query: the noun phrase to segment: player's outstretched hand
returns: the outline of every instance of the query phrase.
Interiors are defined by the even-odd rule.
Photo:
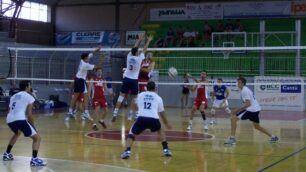
[[[151,35],[149,35],[147,39],[149,40],[147,41],[152,41],[153,40],[153,36]]]
[[[169,124],[167,124],[165,125],[167,129],[172,129],[172,126]]]

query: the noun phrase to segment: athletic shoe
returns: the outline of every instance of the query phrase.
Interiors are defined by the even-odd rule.
[[[117,118],[118,117],[113,115],[111,122],[115,122]]]
[[[270,143],[276,143],[280,140],[279,139],[277,136],[273,136],[272,138],[271,136]]]
[[[187,130],[192,130],[192,125],[190,123],[187,128]]]
[[[121,158],[124,159],[128,159],[130,157],[131,153],[131,151],[125,151],[121,154]]]
[[[43,161],[43,160],[36,157],[37,158],[32,158],[30,164],[32,166],[46,166],[47,164],[47,163]]]
[[[92,130],[97,131],[99,130],[96,124],[95,123],[92,127]]]
[[[67,116],[71,118],[75,118],[76,117],[74,113],[70,112],[69,113],[68,111]]]
[[[210,125],[212,125],[216,124],[216,121],[215,120],[211,120],[210,123]]]
[[[90,115],[89,113],[84,112],[84,114],[83,112],[81,117],[84,121],[84,119],[89,119],[87,120],[93,121],[93,120]]]
[[[99,121],[99,125],[100,123],[105,130],[107,127],[104,121]]]
[[[206,132],[208,129],[208,125],[204,124],[203,127]]]
[[[3,161],[9,161],[14,160],[13,155],[10,153],[6,153],[6,151],[3,155]]]
[[[165,157],[169,157],[173,155],[172,154],[170,150],[171,149],[164,149],[163,152]]]
[[[236,143],[236,139],[232,137],[229,137],[224,143],[224,144],[229,145],[235,145]]]

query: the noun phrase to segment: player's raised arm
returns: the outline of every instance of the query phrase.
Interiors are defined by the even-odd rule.
[[[139,47],[140,44],[144,38],[144,34],[142,34],[138,37],[140,38],[138,39],[133,47],[136,48],[134,47]]]
[[[145,54],[150,43],[153,39],[153,37],[151,34],[147,39],[147,41],[144,46],[143,51],[144,55]]]

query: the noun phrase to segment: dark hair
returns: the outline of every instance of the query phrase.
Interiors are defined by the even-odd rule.
[[[81,56],[82,61],[83,60],[90,55],[87,53],[82,53]]]
[[[153,81],[149,81],[147,84],[147,90],[150,91],[154,91],[156,87],[155,82]]]
[[[240,81],[239,80],[245,85],[246,85],[246,79],[244,77],[240,77],[236,80]]]
[[[224,80],[221,78],[216,79],[222,81]]]
[[[20,80],[19,87],[21,91],[25,91],[27,89],[25,88],[29,86],[31,82],[28,80],[22,80],[21,82]]]
[[[132,55],[135,56],[136,56],[138,51],[138,47],[133,47],[131,50]]]
[[[207,71],[206,70],[202,70],[203,73],[204,71],[207,75]]]

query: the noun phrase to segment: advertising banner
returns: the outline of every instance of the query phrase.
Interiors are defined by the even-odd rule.
[[[304,96],[304,88],[303,84],[304,80],[302,77],[263,77],[259,76],[255,78],[255,88],[254,90],[256,98],[260,104],[263,110],[274,110],[295,111],[305,111]]]
[[[224,3],[223,8],[224,18],[252,18],[261,17],[259,18],[265,17],[269,18],[274,17],[290,17],[291,13],[291,2],[289,1],[274,1],[262,2],[258,2],[252,1],[254,2],[244,2]]]
[[[199,19],[208,19],[206,20],[213,19],[223,19],[223,5],[220,3],[187,3],[186,6],[186,10],[187,18],[190,19],[198,20]]]
[[[88,31],[86,32],[72,32],[72,44],[84,44],[97,43],[101,43],[103,39],[104,32],[100,31]]]
[[[186,9],[182,7],[183,8],[154,8],[150,9],[150,20],[153,21],[167,21],[182,20],[187,20]]]
[[[291,6],[291,16],[294,17],[306,16],[306,1],[292,1]]]
[[[145,31],[127,31],[126,34],[126,45],[134,45],[139,38],[140,35],[144,35],[145,33]],[[142,41],[142,44],[144,44],[144,41]]]

